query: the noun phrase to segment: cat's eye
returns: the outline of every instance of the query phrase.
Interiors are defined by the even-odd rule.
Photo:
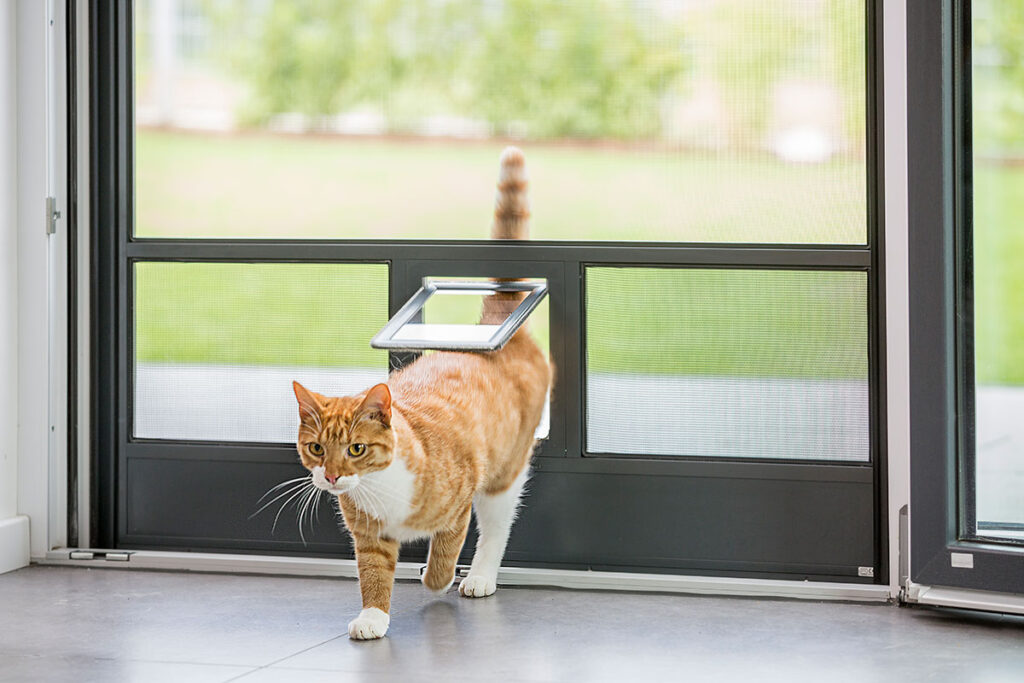
[[[318,443],[313,442],[308,444],[308,448],[311,454],[318,457],[322,456],[324,453],[324,449],[322,445]]]
[[[348,448],[348,454],[353,457],[357,457],[362,455],[366,449],[366,445],[359,443],[357,444],[351,444]]]

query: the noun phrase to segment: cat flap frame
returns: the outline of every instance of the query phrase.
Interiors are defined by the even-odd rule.
[[[406,302],[373,338],[370,344],[372,348],[396,351],[446,350],[451,351],[494,351],[502,348],[536,308],[549,291],[545,281],[509,281],[505,282],[485,281],[440,281],[424,278],[421,288]],[[527,292],[527,295],[500,325],[468,324],[432,324],[420,322],[422,311],[430,297],[439,292],[491,294],[497,292]]]

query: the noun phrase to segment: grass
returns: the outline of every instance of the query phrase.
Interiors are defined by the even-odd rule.
[[[386,367],[387,353],[369,348],[369,340],[387,320],[388,267],[384,264],[306,264],[138,263],[135,268],[135,303],[136,357],[139,361],[268,365],[297,365],[339,367]]]
[[[867,379],[866,274],[859,273],[641,268],[592,268],[587,275],[587,365],[594,370],[662,374],[839,379]]]
[[[483,238],[487,233],[499,145],[269,136],[206,136],[139,130],[137,136],[137,235],[147,237]],[[866,377],[864,277],[856,274],[598,269],[587,278],[587,344],[590,369],[635,372],[840,378]],[[526,149],[531,173],[535,239],[858,243],[864,240],[864,166],[858,163],[796,166],[769,161],[730,160],[603,147],[533,146]],[[136,356],[141,361],[381,367],[387,356],[368,347],[369,339],[387,320],[385,265],[235,264],[172,264],[137,265]],[[983,383],[1024,384],[1024,241],[1024,168],[983,167],[976,174],[978,377]],[[541,312],[534,329],[546,341],[546,316]]]
[[[1024,385],[1024,166],[989,166],[976,167],[974,177],[974,224],[975,350],[977,383],[989,385]]]
[[[255,135],[215,136],[139,130],[136,139],[137,235],[147,237],[228,237],[485,239],[492,211],[500,143],[447,143]],[[545,145],[525,149],[532,180],[533,238],[549,240],[615,240],[863,243],[865,236],[865,169],[863,163],[840,163],[817,166],[787,165],[768,160],[720,160],[716,157],[613,148]]]

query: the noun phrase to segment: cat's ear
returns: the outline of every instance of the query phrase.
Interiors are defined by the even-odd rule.
[[[318,416],[322,408],[317,396],[315,393],[308,390],[296,381],[293,381],[293,389],[299,405],[300,417],[303,419],[308,416]]]
[[[360,412],[367,412],[373,414],[386,426],[390,426],[391,420],[391,392],[386,384],[380,383],[369,389],[360,407]]]

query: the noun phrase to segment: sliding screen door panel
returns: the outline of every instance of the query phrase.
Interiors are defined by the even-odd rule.
[[[553,361],[555,378],[534,455],[530,485],[505,561],[514,565],[871,582],[885,577],[884,450],[879,201],[877,12],[875,0],[748,2],[476,2],[306,3],[287,0],[217,3],[184,0],[95,1],[90,15],[96,116],[92,117],[94,262],[96,426],[96,540],[107,547],[352,557],[332,498],[306,498],[293,442],[298,422],[291,380],[326,394],[356,394],[417,357],[409,348],[373,349],[370,341],[425,282],[523,278],[545,283],[548,293],[527,323]],[[523,149],[530,181],[530,241],[488,241],[500,152],[509,144]],[[473,334],[480,297],[445,295],[429,299],[414,324],[458,326]],[[423,559],[423,544],[403,548],[403,560]]]

